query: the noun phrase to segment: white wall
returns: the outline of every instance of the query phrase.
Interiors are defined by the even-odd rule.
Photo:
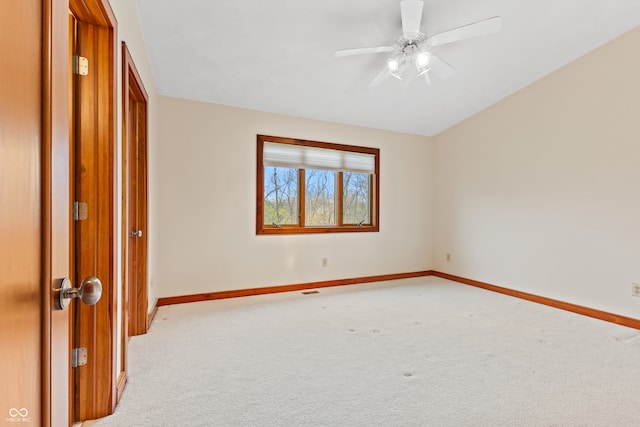
[[[116,223],[116,263],[117,271],[115,283],[110,284],[118,291],[118,309],[116,323],[117,342],[119,347],[121,342],[122,290],[122,270],[123,266],[122,253],[122,175],[123,171],[122,162],[122,66],[123,62],[121,43],[125,42],[142,80],[149,99],[148,107],[149,121],[148,148],[149,152],[149,195],[150,211],[154,212],[157,198],[157,188],[155,184],[157,145],[157,97],[150,63],[142,33],[135,4],[132,0],[109,0],[117,21],[117,58],[116,77],[117,81],[116,98],[117,121],[116,126],[116,175],[117,179],[116,194],[116,210],[117,214]],[[153,283],[155,275],[155,239],[157,224],[155,216],[150,213],[148,234],[149,248],[149,284]],[[152,285],[149,291],[149,310],[153,309],[157,296]],[[121,358],[117,358],[117,372],[120,372]]]
[[[157,258],[155,254],[157,221],[153,212],[157,210],[156,204],[157,198],[157,189],[155,177],[157,173],[156,165],[158,132],[158,119],[157,96],[150,62],[136,7],[135,2],[130,0],[109,0],[117,20],[117,90],[117,129],[117,169],[116,173],[118,180],[117,190],[118,234],[117,264],[118,268],[118,289],[121,290],[122,270],[121,248],[122,204],[122,68],[123,61],[121,43],[125,42],[148,95],[149,134],[148,132],[149,196],[150,211],[147,237],[149,244],[149,309],[151,310],[156,299],[154,283],[156,267],[155,262]]]
[[[635,318],[640,316],[640,298],[631,297],[631,284],[640,280],[640,58],[637,54],[640,43],[640,32],[638,28],[567,66],[436,137],[434,220],[435,244],[434,265],[437,270]],[[451,262],[446,261],[446,253],[451,253]]]
[[[159,97],[158,209],[157,268],[157,294],[161,297],[268,286],[427,270],[432,267],[432,145],[427,138],[329,123],[164,97]],[[256,134],[271,135],[380,148],[380,232],[297,235],[255,235],[256,187]],[[321,257],[328,257],[328,267],[321,267]]]

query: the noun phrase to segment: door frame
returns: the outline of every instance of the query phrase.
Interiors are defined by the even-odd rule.
[[[148,329],[148,288],[147,284],[148,270],[148,241],[147,237],[148,223],[148,97],[141,78],[125,42],[122,42],[122,85],[123,107],[122,122],[123,142],[122,146],[123,164],[123,284],[128,297],[123,309],[128,312],[131,329],[127,330],[129,336],[145,334]],[[131,238],[129,233],[135,227],[144,233],[137,241],[137,247],[142,259],[137,268],[138,277],[136,283],[130,283],[130,267],[129,259]],[[129,111],[132,107],[136,108],[137,128],[134,136],[132,135]],[[130,224],[130,215],[133,209],[138,209],[137,224]],[[131,194],[132,184],[138,189],[137,195]],[[135,149],[138,154],[138,159],[133,158],[131,149]],[[133,177],[132,168],[137,168],[137,176]]]
[[[41,244],[41,330],[40,410],[37,422],[46,427],[71,425],[74,417],[72,407],[71,337],[73,333],[70,310],[55,311],[54,303],[61,278],[72,276],[71,244],[71,196],[69,98],[69,38],[68,15],[70,10],[74,10],[77,18],[96,26],[108,27],[108,84],[101,89],[109,118],[105,130],[111,145],[106,157],[107,167],[111,172],[111,191],[107,196],[109,200],[111,238],[107,250],[102,251],[109,259],[109,276],[106,280],[106,288],[112,287],[116,277],[115,236],[115,178],[116,162],[115,150],[116,84],[116,23],[115,16],[107,0],[40,0],[41,13],[41,133],[39,167],[41,188],[39,192],[41,217],[40,226]],[[107,382],[103,385],[109,397],[103,411],[105,415],[112,413],[116,402],[116,380],[113,375],[116,361],[116,321],[108,325],[114,342],[108,354],[103,354],[110,360],[101,376]],[[117,313],[117,292],[110,292],[107,307],[113,320]],[[92,332],[97,336],[95,326]]]
[[[103,283],[103,296],[96,306],[88,307],[75,303],[77,314],[73,330],[81,345],[87,348],[90,363],[74,370],[71,400],[73,407],[72,421],[80,421],[103,417],[112,414],[118,399],[117,386],[118,341],[117,336],[118,290],[115,285],[117,278],[116,268],[117,250],[116,173],[117,168],[116,147],[116,67],[117,49],[116,18],[108,0],[69,0],[67,13],[72,12],[81,28],[77,42],[83,47],[82,55],[90,58],[89,71],[83,92],[79,101],[82,117],[89,126],[82,126],[82,132],[77,134],[95,144],[95,164],[98,181],[97,189],[89,190],[95,199],[94,213],[101,213],[96,223],[97,242],[95,270],[81,275],[97,275]]]
[[[148,220],[148,96],[132,57],[124,40],[122,46],[122,209],[122,285],[121,289],[122,301],[121,336],[121,371],[118,375],[118,394],[120,395],[126,382],[127,346],[129,337],[144,334],[148,331],[148,288],[147,284],[148,270],[148,240],[147,236]],[[135,270],[131,264],[132,251],[140,255]],[[143,231],[142,237],[132,237],[129,233],[135,228]],[[136,108],[135,124],[131,122],[130,108]],[[139,220],[132,224],[131,217],[133,213]],[[137,188],[142,187],[142,192],[137,191],[133,194],[133,186]],[[141,153],[141,157],[132,155],[132,150],[137,153]],[[132,126],[136,126],[136,131],[132,132]],[[136,280],[132,280],[132,274],[136,275]],[[142,212],[137,211],[141,206]],[[139,123],[142,129],[138,129]],[[134,238],[136,242],[132,244]]]

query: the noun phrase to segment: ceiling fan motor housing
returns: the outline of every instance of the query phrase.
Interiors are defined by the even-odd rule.
[[[406,38],[404,35],[399,37],[394,44],[394,50],[398,53],[387,60],[387,68],[392,76],[402,80],[406,67],[411,64],[415,65],[417,75],[422,75],[429,71],[429,66],[431,55],[426,49],[427,36],[422,33],[418,33],[414,38]]]

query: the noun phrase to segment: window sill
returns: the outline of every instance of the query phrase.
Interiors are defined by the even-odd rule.
[[[314,234],[335,233],[356,232],[354,233],[367,232],[379,232],[379,226],[367,225],[362,226],[344,226],[322,227],[305,227],[283,226],[279,227],[269,226],[265,226],[261,227],[256,230],[256,235],[292,234]]]

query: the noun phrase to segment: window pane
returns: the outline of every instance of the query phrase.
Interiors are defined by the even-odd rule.
[[[335,192],[336,172],[325,170],[305,169],[305,225],[310,226],[323,226],[336,224],[335,213]]]
[[[256,235],[358,232],[379,232],[378,200],[380,149],[374,148],[262,135],[257,135],[257,202],[259,209],[256,213]]]
[[[298,169],[290,168],[265,166],[264,169],[264,224],[269,225],[275,224],[280,225],[287,225],[298,224]]]
[[[343,175],[343,224],[370,224],[370,175],[365,173],[345,172]]]

